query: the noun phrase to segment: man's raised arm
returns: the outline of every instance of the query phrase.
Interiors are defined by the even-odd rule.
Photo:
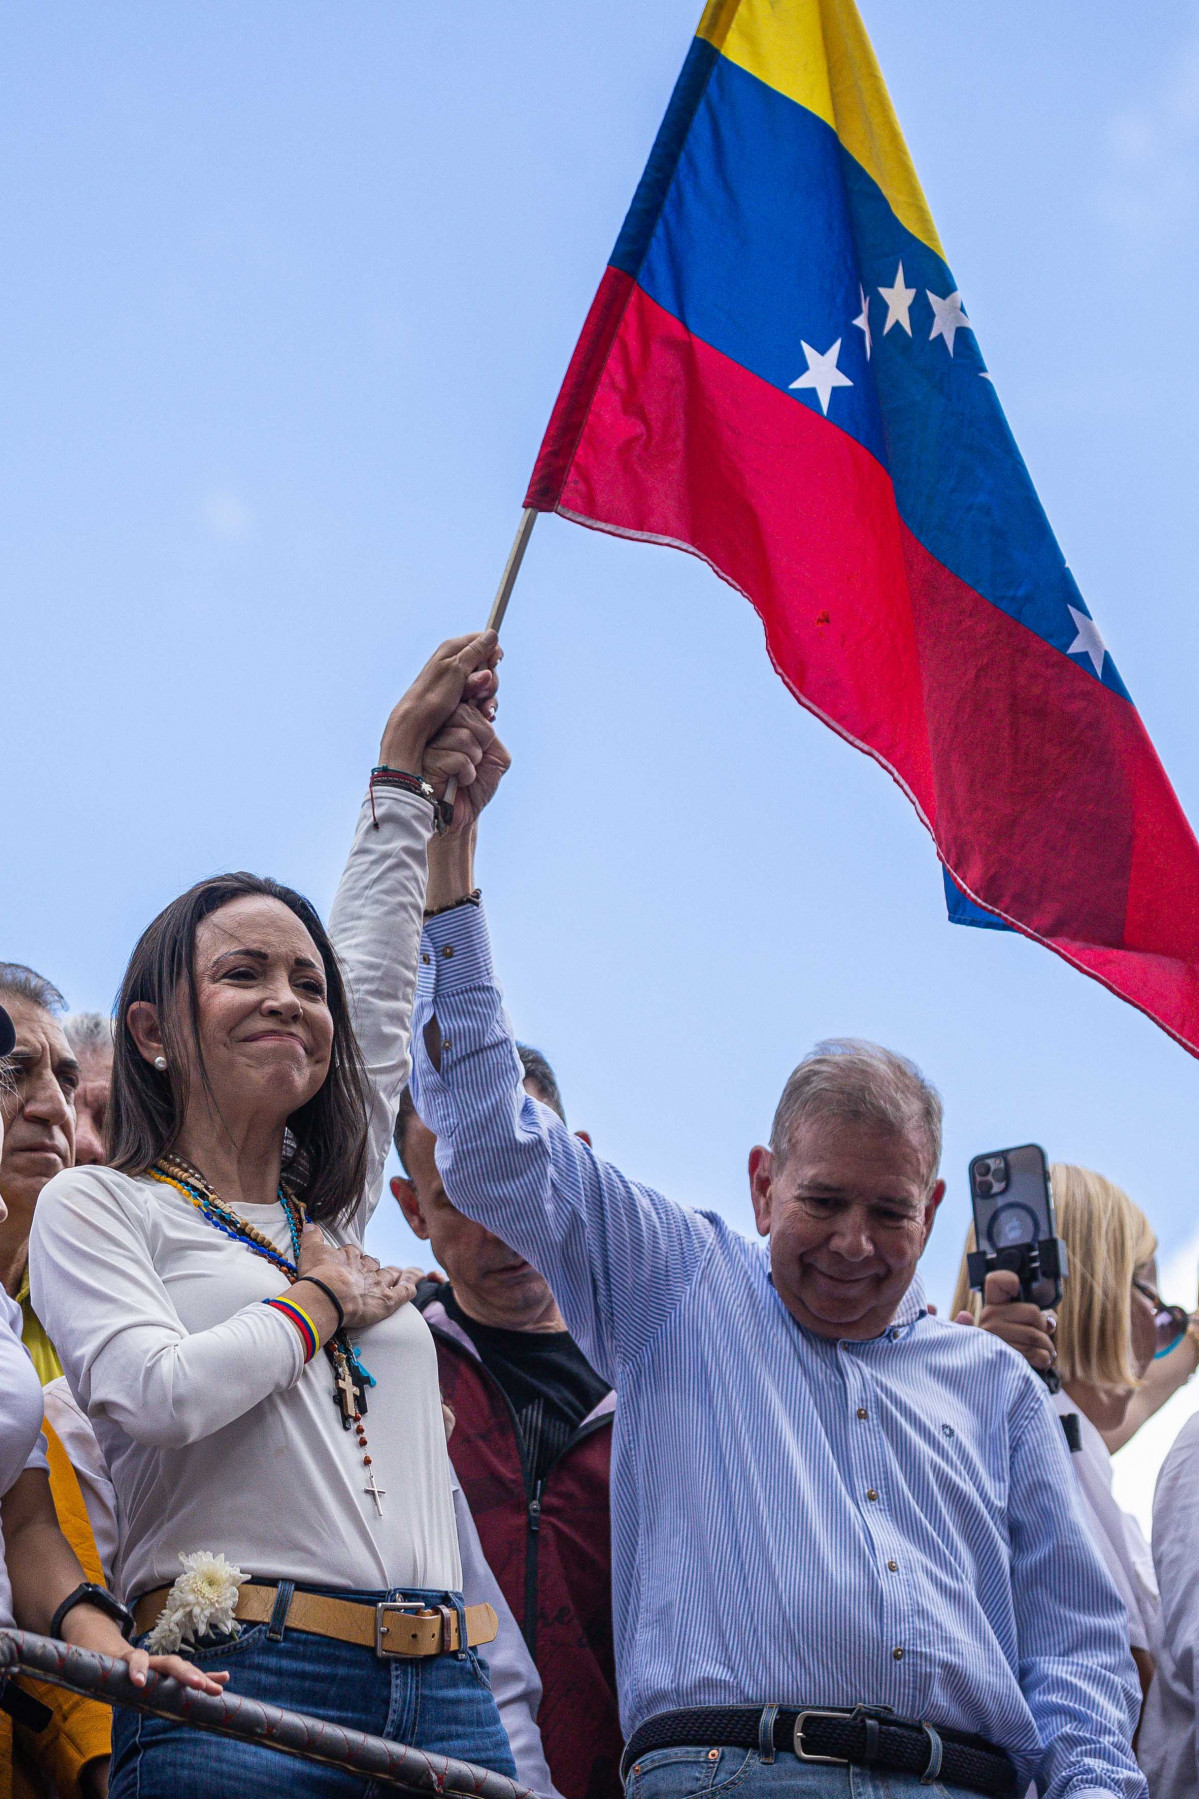
[[[473,834],[437,840],[430,847],[429,910],[422,944],[413,1039],[415,1109],[437,1137],[437,1164],[451,1203],[513,1246],[546,1277],[571,1331],[593,1365],[613,1383],[657,1333],[689,1289],[712,1239],[712,1227],[704,1216],[629,1180],[568,1132],[556,1114],[524,1093],[522,1068],[493,967],[483,908],[473,899]]]

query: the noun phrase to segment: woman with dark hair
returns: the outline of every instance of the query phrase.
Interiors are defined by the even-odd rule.
[[[121,1526],[115,1578],[150,1649],[189,1647],[199,1668],[229,1668],[232,1690],[512,1774],[511,1755],[476,1647],[495,1636],[491,1607],[465,1608],[434,1346],[412,1298],[417,1272],[383,1268],[361,1246],[379,1192],[395,1107],[409,1071],[408,1044],[426,880],[426,845],[439,819],[436,785],[458,776],[454,829],[466,827],[493,790],[506,761],[489,722],[498,652],[491,632],[445,644],[392,713],[332,916],[340,957],[308,901],[279,883],[239,873],[199,883],[160,913],[134,949],[118,1004],[106,1166],[68,1170],[45,1188],[30,1256],[34,1291],[76,1398],[92,1420],[116,1491]],[[284,1778],[272,1751],[202,1736],[171,1723],[122,1713],[115,1724],[111,1789],[114,1799],[276,1795]],[[290,1767],[285,1778],[293,1792],[348,1799],[367,1784],[338,1770]]]

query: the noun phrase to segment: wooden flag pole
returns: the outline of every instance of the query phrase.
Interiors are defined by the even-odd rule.
[[[507,559],[487,623],[487,628],[499,632],[531,537],[532,530],[538,514],[535,508],[525,508]],[[457,776],[451,776],[447,782],[444,803],[452,809],[458,787]]]
[[[488,619],[487,628],[498,632],[501,627],[528,545],[538,513],[533,507],[522,510],[521,518]]]

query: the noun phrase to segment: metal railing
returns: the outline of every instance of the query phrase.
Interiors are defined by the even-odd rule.
[[[132,1683],[125,1662],[19,1630],[0,1628],[0,1684],[12,1674],[24,1674],[108,1704],[126,1706],[302,1759],[353,1771],[411,1794],[462,1795],[466,1799],[535,1799],[528,1789],[508,1778],[463,1761],[426,1752],[228,1692],[208,1695],[151,1671],[143,1688]]]

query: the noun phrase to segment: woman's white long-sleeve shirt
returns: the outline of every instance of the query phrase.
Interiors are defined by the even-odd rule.
[[[375,1480],[385,1494],[379,1514],[367,1488],[361,1452],[334,1402],[331,1369],[323,1353],[304,1365],[299,1334],[282,1314],[260,1302],[288,1291],[283,1273],[216,1229],[174,1187],[98,1166],[66,1170],[44,1188],[36,1210],[29,1257],[33,1303],[59,1353],[70,1387],[92,1422],[116,1491],[120,1529],[115,1573],[118,1589],[127,1599],[176,1579],[180,1555],[197,1549],[223,1553],[246,1574],[349,1588],[460,1588],[461,1572],[433,1341],[420,1313],[411,1305],[355,1336],[363,1363],[376,1378],[365,1419]],[[369,1173],[361,1205],[331,1237],[359,1243],[379,1195],[395,1109],[409,1069],[408,1048],[424,896],[431,809],[419,798],[388,789],[365,804],[329,923],[348,984],[370,1088]],[[242,1207],[244,1218],[290,1256],[287,1222],[278,1204]]]
[[[485,1558],[471,1512],[451,1464],[450,1471],[462,1572],[462,1591],[466,1604],[491,1603],[498,1616],[498,1635],[485,1651],[492,1689],[516,1764],[518,1780],[544,1799],[560,1799],[549,1772],[536,1719],[542,1696],[542,1683],[514,1617]],[[44,1388],[45,1418],[56,1432],[78,1480],[105,1580],[111,1585],[118,1535],[115,1493],[90,1423],[72,1396],[67,1381],[61,1376]]]

